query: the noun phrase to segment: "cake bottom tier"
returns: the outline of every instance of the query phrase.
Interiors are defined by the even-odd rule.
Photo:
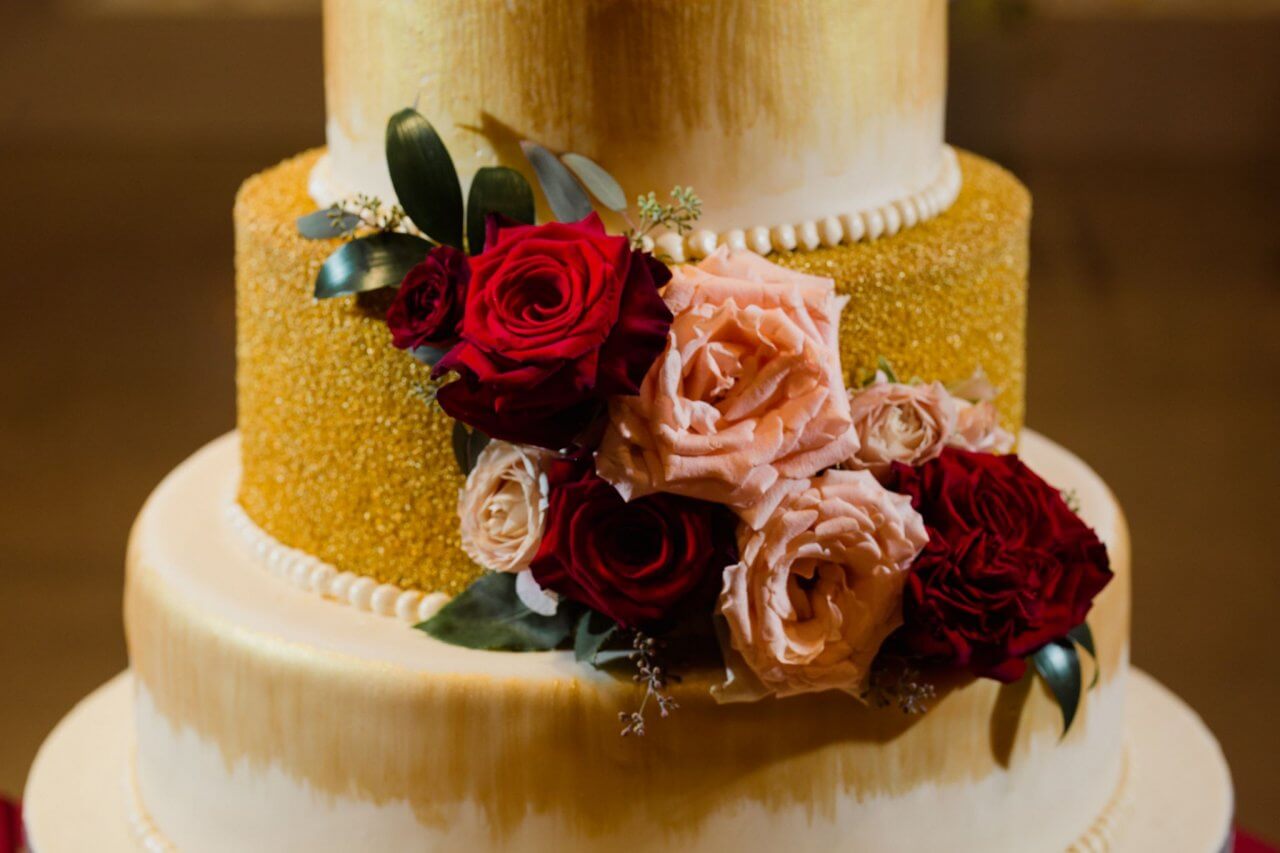
[[[1065,739],[1059,711],[1040,681],[1030,676],[1014,686],[978,680],[952,686],[921,716],[865,706],[842,694],[718,707],[706,692],[714,672],[686,677],[674,716],[653,722],[644,738],[619,738],[617,714],[639,702],[637,686],[575,663],[571,653],[522,654],[479,652],[442,645],[396,619],[358,610],[283,581],[268,571],[269,549],[250,550],[227,512],[239,479],[236,436],[217,440],[178,468],[154,493],[135,526],[128,561],[126,620],[135,687],[136,752],[132,780],[148,841],[185,851],[540,850],[851,850],[1052,851],[1105,848],[1109,833],[1123,818],[1126,771],[1123,718],[1128,635],[1129,555],[1124,518],[1105,484],[1078,459],[1034,433],[1023,433],[1023,457],[1049,481],[1079,497],[1084,517],[1108,544],[1117,576],[1090,615],[1102,674]]]

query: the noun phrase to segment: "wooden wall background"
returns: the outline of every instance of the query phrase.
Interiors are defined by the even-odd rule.
[[[1036,195],[1030,371],[1030,423],[1086,457],[1114,487],[1131,517],[1136,559],[1134,658],[1194,704],[1221,738],[1236,775],[1241,820],[1279,839],[1280,657],[1272,651],[1280,601],[1280,560],[1274,534],[1280,473],[1280,234],[1280,17],[1272,0],[1127,3],[1107,0],[1105,14],[1085,14],[1087,0],[1056,0],[1057,14],[991,14],[975,0],[959,0],[953,44],[951,140],[1002,160],[1029,183]],[[147,0],[1,0],[0,13],[0,499],[0,789],[17,794],[41,737],[76,700],[125,665],[119,610],[124,542],[134,514],[158,479],[196,447],[234,425],[231,200],[240,179],[323,138],[320,37],[313,0],[165,0],[166,15],[138,11]],[[187,14],[214,5],[229,14]]]

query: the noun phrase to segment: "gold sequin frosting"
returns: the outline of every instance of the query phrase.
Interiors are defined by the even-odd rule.
[[[422,399],[427,371],[391,345],[378,298],[317,301],[311,295],[316,272],[335,244],[297,236],[295,219],[315,208],[306,191],[307,177],[319,153],[313,150],[250,179],[241,190],[235,208],[238,336],[238,395],[243,471],[238,497],[249,516],[276,538],[342,568],[404,587],[456,593],[479,574],[458,543],[456,501],[462,482],[450,447],[451,420]],[[1030,197],[1018,180],[987,160],[961,153],[964,187],[955,205],[942,216],[882,241],[772,257],[783,265],[834,278],[840,291],[852,296],[841,325],[841,356],[851,383],[867,377],[882,356],[903,376],[957,383],[981,368],[1001,391],[997,401],[1006,427],[1020,428],[1024,413],[1025,335]]]

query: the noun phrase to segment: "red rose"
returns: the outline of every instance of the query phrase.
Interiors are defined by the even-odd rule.
[[[930,535],[928,544],[912,565],[904,599],[904,624],[894,639],[900,648],[935,662],[1006,682],[1018,681],[1026,670],[1026,657],[1084,622],[1095,597],[1112,578],[1107,551],[1097,537],[1066,505],[1058,491],[1044,482],[1015,456],[974,453],[948,447],[938,458],[915,468],[895,463],[886,486],[912,498],[914,508],[923,515]]]
[[[671,277],[667,268],[644,253],[632,250],[627,238],[608,235],[595,214],[580,222],[502,227],[491,219],[489,249],[473,259],[460,340],[437,365],[437,375],[456,370],[461,379],[440,389],[438,400],[449,415],[495,438],[558,449],[569,445],[591,419],[604,397],[637,393],[644,376],[663,349],[672,317],[657,289]]]
[[[457,341],[470,274],[467,255],[453,247],[437,246],[430,251],[424,261],[411,269],[401,284],[387,313],[386,322],[392,334],[393,343],[397,348],[410,350],[423,346],[448,347]]]
[[[614,487],[597,476],[589,456],[584,459],[560,459],[551,463],[548,473],[550,497],[542,543],[530,567],[538,584],[606,615],[623,627],[646,627],[668,621],[701,595],[705,595],[708,615],[723,569],[736,561],[735,519],[724,506],[668,494],[656,494],[625,503]]]

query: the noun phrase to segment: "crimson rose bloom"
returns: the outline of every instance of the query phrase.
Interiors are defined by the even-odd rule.
[[[923,515],[931,539],[912,565],[904,599],[904,625],[894,638],[899,647],[924,658],[1005,682],[1017,681],[1027,669],[1026,657],[1084,622],[1094,598],[1112,578],[1107,551],[1096,535],[1066,505],[1061,496],[1015,456],[974,453],[948,447],[938,458],[915,468],[895,462],[886,487],[911,497],[914,508]]]
[[[626,503],[612,485],[597,476],[591,457],[557,460],[547,470],[550,495],[542,544],[530,567],[537,584],[600,612],[624,627],[645,627],[666,621],[704,594],[708,614],[724,568],[736,562],[735,520],[731,512],[721,505],[668,494],[655,494]]]
[[[24,848],[21,814],[21,810],[18,804],[0,797],[0,853],[17,853]]]
[[[388,311],[386,321],[397,348],[409,350],[422,346],[448,347],[457,342],[470,275],[467,254],[450,246],[437,246],[430,251],[424,261],[411,269],[400,286]]]
[[[495,438],[556,449],[568,446],[587,426],[605,397],[638,393],[642,379],[664,347],[672,316],[657,290],[670,278],[670,270],[647,254],[632,250],[627,238],[607,235],[599,217],[593,214],[580,222],[506,226],[491,217],[486,251],[470,260],[471,274],[459,343],[436,365],[437,376],[455,370],[461,377],[440,390],[438,399],[447,414]]]

